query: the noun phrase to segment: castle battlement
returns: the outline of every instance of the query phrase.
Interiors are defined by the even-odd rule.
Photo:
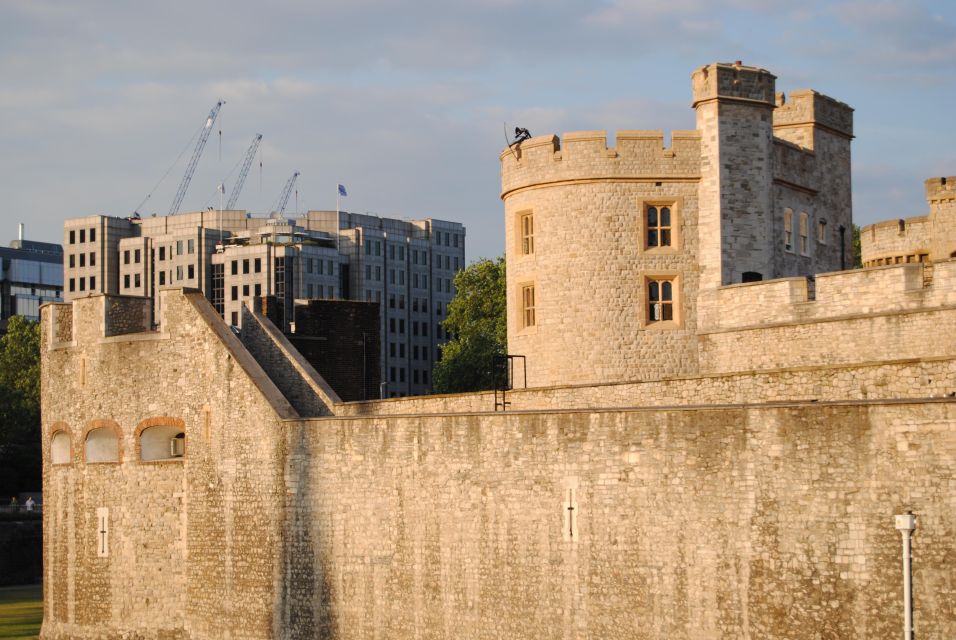
[[[594,179],[607,179],[629,181],[697,180],[699,176],[700,158],[700,132],[693,130],[676,130],[671,133],[671,147],[665,147],[663,130],[623,130],[616,133],[614,146],[609,147],[605,130],[566,132],[561,139],[555,135],[536,136],[503,151],[500,155],[502,178],[502,197],[512,191],[537,184]]]
[[[79,342],[87,342],[101,338],[107,338],[142,333],[156,334],[153,324],[152,301],[150,297],[101,294],[97,294],[64,303],[53,303],[43,306],[43,313],[51,316],[49,342],[50,348],[74,346]]]
[[[823,127],[836,134],[851,138],[853,137],[853,108],[844,103],[810,89],[790,91],[789,97],[784,93],[777,93],[775,97],[776,108],[774,112],[773,123],[775,129],[782,128],[814,125]]]
[[[736,63],[716,63],[703,66],[692,72],[693,107],[697,108],[700,104],[714,100],[755,104],[762,104],[771,108],[775,105],[775,76],[765,69],[744,65],[738,60]]]
[[[753,329],[770,324],[801,323],[844,319],[850,316],[893,313],[903,311],[929,311],[956,304],[956,259],[930,265],[919,263],[905,263],[870,269],[819,274],[812,278],[794,277],[762,282],[729,285],[719,288],[711,302],[700,305],[700,332]]]
[[[956,200],[956,176],[943,177],[931,178],[925,181],[926,196],[928,201],[933,202]]]

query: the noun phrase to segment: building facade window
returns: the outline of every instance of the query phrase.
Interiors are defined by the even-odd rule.
[[[526,285],[521,288],[521,314],[522,328],[527,328],[536,326],[535,300],[535,290],[534,285]]]
[[[790,208],[784,210],[783,218],[784,226],[784,249],[789,252],[793,252],[793,212]]]
[[[826,234],[827,224],[826,220],[819,220],[817,226],[817,242],[820,244],[826,244]]]
[[[800,249],[800,254],[804,256],[809,255],[809,215],[805,212],[801,212],[799,219]]]
[[[647,248],[670,247],[672,243],[671,212],[671,206],[665,206],[649,205],[646,209],[645,219],[647,232],[646,243]]]
[[[673,279],[647,279],[647,324],[671,321],[675,320],[674,311],[674,295],[675,285]]]
[[[520,215],[520,223],[521,251],[522,255],[534,255],[534,220],[532,211]]]

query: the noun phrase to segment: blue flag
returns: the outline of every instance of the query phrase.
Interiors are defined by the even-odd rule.
[[[343,184],[338,184],[338,192],[340,196],[347,196],[346,186],[342,185]]]

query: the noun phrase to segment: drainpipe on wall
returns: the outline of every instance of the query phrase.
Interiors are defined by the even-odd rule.
[[[911,544],[912,533],[915,529],[916,517],[909,511],[906,515],[895,515],[895,527],[901,532],[903,545],[903,594],[904,616],[904,640],[914,640],[912,601]]]

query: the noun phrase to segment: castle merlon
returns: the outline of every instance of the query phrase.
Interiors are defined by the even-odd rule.
[[[943,177],[931,178],[925,181],[926,196],[928,200],[935,201],[956,199],[956,176]]]
[[[744,65],[738,62],[733,64],[723,63],[716,63],[700,67],[692,73],[693,100],[692,107],[696,108],[703,103],[713,101],[746,103],[757,106],[775,107],[775,76],[765,69]]]

